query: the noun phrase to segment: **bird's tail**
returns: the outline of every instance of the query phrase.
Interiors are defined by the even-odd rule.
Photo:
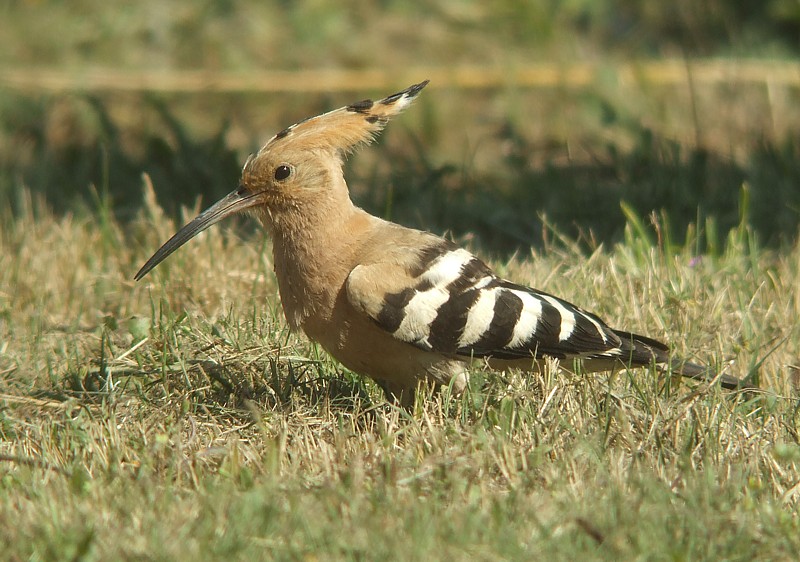
[[[622,350],[626,359],[632,365],[640,365],[645,366],[654,363],[666,366],[670,372],[692,379],[708,381],[717,380],[723,388],[733,390],[754,389],[755,387],[733,376],[717,373],[711,368],[671,357],[670,350],[665,344],[653,339],[629,332],[614,330],[623,342]]]

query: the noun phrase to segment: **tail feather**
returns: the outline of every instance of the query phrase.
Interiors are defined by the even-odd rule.
[[[653,339],[629,332],[614,330],[622,341],[622,351],[628,361],[633,365],[648,365],[653,363],[666,365],[670,372],[692,379],[708,381],[717,380],[724,389],[734,390],[752,389],[757,388],[731,375],[719,374],[709,367],[704,366],[670,357],[670,350],[665,344]]]
[[[716,379],[723,388],[730,390],[751,390],[759,388],[731,375],[717,373],[711,368],[689,362],[672,359],[669,363],[669,370],[674,373],[689,378],[698,380],[711,381]]]

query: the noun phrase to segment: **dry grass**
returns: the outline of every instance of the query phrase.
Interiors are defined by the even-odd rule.
[[[34,91],[0,91],[0,311],[0,560],[181,560],[234,559],[375,560],[657,559],[792,560],[800,559],[798,401],[800,378],[800,245],[786,242],[796,234],[798,81],[756,60],[795,56],[792,22],[775,1],[767,7],[624,2],[537,3],[375,2],[349,6],[320,2],[144,2],[126,7],[90,0],[83,2],[10,2],[0,7],[0,81]],[[425,395],[412,413],[391,408],[375,386],[342,369],[301,336],[288,332],[280,310],[267,239],[225,227],[208,231],[172,257],[141,284],[131,282],[135,270],[175,230],[146,187],[144,211],[128,223],[139,197],[138,174],[149,169],[164,205],[233,187],[243,154],[294,120],[359,99],[340,93],[325,99],[310,93],[308,78],[330,89],[338,75],[361,97],[388,94],[381,81],[358,82],[378,67],[396,89],[426,78],[413,71],[423,61],[438,73],[436,96],[427,97],[349,170],[351,185],[364,205],[416,224],[466,234],[491,251],[530,246],[535,211],[544,211],[564,229],[592,214],[619,225],[619,198],[640,211],[668,208],[677,240],[699,210],[716,217],[701,225],[707,240],[673,244],[663,223],[656,234],[630,212],[624,242],[586,254],[547,230],[542,250],[494,265],[505,274],[580,303],[616,324],[670,340],[679,354],[760,379],[764,394],[734,394],[640,370],[585,377],[552,369],[537,377],[475,369],[465,396]],[[283,93],[264,96],[236,93],[50,97],[42,90],[71,86],[137,90],[148,75],[179,92],[205,86],[261,92],[275,80]],[[776,250],[763,250],[748,227],[735,228],[723,246],[716,243],[737,219],[735,198],[743,182],[752,186],[751,222]],[[693,60],[706,55],[749,59],[720,82],[720,65]],[[655,56],[685,57],[689,67],[666,60],[643,68],[623,61]],[[499,84],[502,97],[480,88],[467,94],[451,86]],[[97,210],[76,212],[75,200],[96,201]],[[283,69],[310,69],[308,74],[261,74]],[[91,68],[116,69],[102,79]],[[590,212],[556,217],[558,209]]]
[[[800,247],[773,254],[758,249],[745,227],[735,231],[721,256],[693,259],[689,250],[653,249],[630,229],[626,242],[588,257],[564,244],[496,266],[507,275],[582,303],[621,325],[671,339],[678,351],[743,375],[756,370],[766,391],[757,395],[730,394],[706,385],[685,385],[644,369],[583,378],[553,369],[538,377],[485,371],[477,364],[466,396],[425,395],[411,414],[385,405],[376,387],[344,371],[302,337],[288,332],[280,313],[268,244],[259,235],[243,241],[230,229],[214,229],[183,249],[140,285],[130,281],[139,264],[173,229],[149,195],[145,213],[124,230],[102,210],[94,215],[56,217],[34,202],[16,219],[5,215],[0,233],[0,518],[5,559],[439,559],[632,559],[795,559],[800,545],[797,510],[800,487],[797,398]]]
[[[700,84],[717,88],[753,84],[768,88],[797,88],[800,84],[799,64],[795,61],[739,59],[667,59],[619,63],[612,68],[593,62],[547,62],[501,67],[461,65],[455,67],[423,66],[406,67],[400,72],[380,68],[362,69],[263,70],[236,73],[198,70],[181,70],[133,72],[116,68],[86,68],[79,72],[57,68],[0,68],[0,82],[5,88],[37,93],[111,92],[184,93],[204,94],[227,93],[268,93],[327,94],[334,92],[383,92],[426,76],[436,87],[455,89],[496,89],[512,85],[522,88],[584,88],[596,85],[602,72],[611,73],[628,90],[633,85],[666,86],[688,88]]]

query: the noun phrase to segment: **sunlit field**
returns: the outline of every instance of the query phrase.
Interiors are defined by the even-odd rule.
[[[797,22],[779,1],[768,15],[712,6],[675,15],[630,3],[572,3],[560,9],[503,1],[491,15],[468,3],[432,2],[422,9],[369,2],[356,18],[309,3],[179,4],[171,11],[146,2],[125,12],[86,1],[95,14],[86,21],[56,2],[11,2],[0,5],[0,485],[0,560],[536,560],[540,559],[793,560],[800,556],[799,326],[800,122],[795,45],[782,34]],[[247,219],[229,221],[202,234],[137,283],[132,275],[185,220],[235,186],[243,159],[272,134],[305,117],[368,97],[379,97],[426,78],[433,80],[412,108],[392,122],[376,144],[351,156],[346,172],[354,200],[375,214],[450,237],[483,257],[503,276],[565,298],[619,326],[667,341],[677,355],[755,383],[759,390],[734,392],[644,368],[596,374],[569,373],[553,362],[539,374],[493,371],[476,361],[464,395],[424,388],[411,410],[388,404],[377,385],[343,368],[301,334],[289,331],[281,310],[268,235]],[[186,85],[198,68],[217,77],[216,89]],[[137,86],[141,76],[171,75],[170,88]],[[331,82],[303,85],[316,69]]]

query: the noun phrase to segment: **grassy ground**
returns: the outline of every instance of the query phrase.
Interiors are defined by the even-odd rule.
[[[714,364],[740,376],[757,372],[764,394],[730,394],[704,384],[689,386],[645,369],[608,375],[574,376],[555,369],[536,377],[474,369],[468,394],[460,397],[424,396],[411,414],[388,407],[375,386],[344,371],[300,336],[288,333],[280,312],[267,242],[258,234],[243,240],[228,229],[214,229],[178,253],[142,284],[130,281],[138,266],[174,228],[144,186],[148,203],[141,215],[124,229],[104,211],[58,217],[31,200],[22,216],[4,216],[0,239],[0,531],[4,559],[411,559],[634,558],[663,559],[795,559],[800,551],[797,379],[800,247],[777,253],[760,250],[746,227],[735,230],[718,256],[695,257],[691,248],[653,248],[633,221],[623,243],[587,256],[565,244],[495,265],[504,274],[582,303],[617,324],[670,340],[679,354]]]
[[[399,559],[657,559],[794,560],[800,558],[798,396],[800,381],[800,297],[798,89],[786,83],[728,82],[700,74],[667,85],[618,73],[617,61],[701,57],[796,58],[798,16],[794,0],[657,4],[640,0],[545,2],[366,2],[344,10],[322,2],[143,2],[125,7],[94,0],[73,2],[0,1],[0,63],[6,68],[81,73],[192,70],[246,74],[255,70],[377,68],[398,77],[422,62],[435,68],[518,69],[530,62],[580,61],[595,70],[586,86],[530,90],[514,85],[465,92],[434,83],[374,147],[349,163],[350,184],[360,205],[405,224],[451,233],[489,258],[501,274],[565,297],[623,327],[669,341],[677,354],[759,382],[764,392],[739,394],[668,378],[647,369],[578,377],[553,368],[538,376],[490,372],[475,364],[465,396],[423,395],[411,413],[388,406],[376,386],[344,370],[300,335],[288,332],[280,308],[267,239],[253,228],[215,228],[194,240],[139,284],[131,280],[141,264],[174,231],[177,209],[201,195],[206,203],[234,187],[243,157],[267,137],[300,118],[387,91],[329,94],[84,93],[67,95],[1,88],[0,114],[0,560]]]

